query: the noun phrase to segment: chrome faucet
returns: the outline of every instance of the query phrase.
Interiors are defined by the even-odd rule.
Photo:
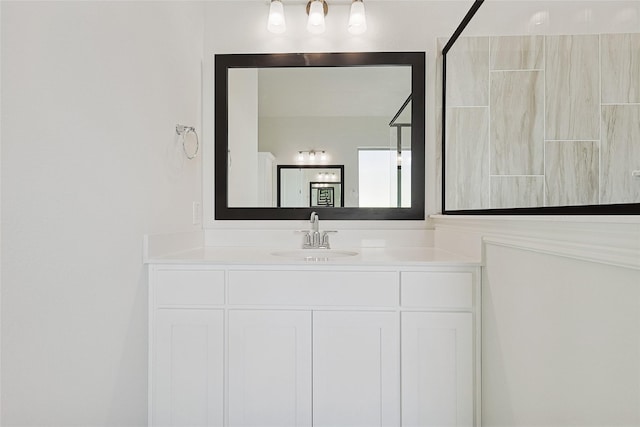
[[[310,218],[311,229],[307,231],[303,231],[304,235],[303,240],[303,249],[330,249],[329,238],[329,233],[335,233],[338,231],[326,231],[320,232],[319,227],[319,216],[315,211],[311,213]]]

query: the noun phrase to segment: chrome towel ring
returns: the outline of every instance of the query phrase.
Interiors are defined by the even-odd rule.
[[[183,150],[188,160],[189,159],[193,159],[197,156],[199,149],[199,141],[197,133],[194,127],[177,124],[176,127],[176,134],[181,138]],[[192,141],[195,137],[195,142],[188,145],[195,145],[195,148],[191,147],[187,148],[188,139]],[[189,134],[193,134],[193,138],[188,138]]]

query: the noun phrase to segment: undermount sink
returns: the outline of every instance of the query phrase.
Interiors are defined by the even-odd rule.
[[[327,260],[335,258],[349,257],[358,255],[358,252],[345,250],[323,249],[299,249],[293,250],[276,251],[271,253],[271,255],[293,259],[297,259],[314,261],[321,260]]]

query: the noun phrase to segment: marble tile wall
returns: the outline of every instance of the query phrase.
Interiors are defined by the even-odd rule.
[[[490,70],[542,70],[544,67],[544,37],[540,36],[501,36],[501,37],[490,37]]]
[[[490,190],[491,194],[490,205],[493,208],[516,208],[538,206],[543,206],[544,200],[544,176],[491,176]]]
[[[602,103],[640,103],[640,33],[638,34],[606,34],[601,36],[602,92]]]
[[[451,61],[448,57],[448,85],[446,160],[446,206],[449,210],[624,203],[640,203],[640,179],[632,177],[632,171],[640,169],[640,34],[605,34],[601,35],[519,36],[465,38]],[[487,111],[465,109],[461,106],[485,106]],[[452,67],[463,67],[453,73],[451,78]],[[458,90],[452,86],[463,81]]]
[[[601,198],[600,202],[604,204],[619,203],[635,203],[640,202],[640,178],[634,178],[631,173],[635,170],[640,170],[640,104],[631,104],[627,105],[602,105],[601,171],[600,190]]]
[[[492,119],[490,123],[490,131],[491,175],[525,175],[544,174],[544,109],[543,105],[544,93],[544,75],[542,71],[492,71],[490,83],[490,108]],[[501,116],[509,120],[499,120]]]
[[[453,186],[458,191],[447,191],[445,201],[447,208],[452,210],[475,209],[486,209],[490,207],[489,200],[489,177],[488,132],[489,114],[488,107],[470,107],[460,108],[447,109],[446,150],[447,166],[445,172],[445,179],[448,184]]]
[[[546,197],[546,206],[589,205],[598,204],[599,149],[597,141],[546,141],[545,158],[546,168],[545,175]]]
[[[545,120],[546,140],[599,140],[599,109],[600,105],[599,86],[600,79],[599,70],[599,35],[582,35],[578,36],[545,36],[545,114]]]
[[[470,37],[458,39],[447,55],[447,106],[451,107],[458,106],[488,106],[489,58],[489,37]]]

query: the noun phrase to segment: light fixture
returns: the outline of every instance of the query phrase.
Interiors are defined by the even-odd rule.
[[[296,156],[296,160],[298,163],[302,163],[306,162],[310,163],[314,163],[317,161],[324,162],[329,158],[324,150],[321,151],[311,150],[309,151],[298,151]]]
[[[278,34],[285,32],[286,28],[286,23],[285,21],[283,4],[281,0],[271,0],[268,19],[267,27],[268,31]]]
[[[365,32],[367,28],[365,10],[363,0],[353,0],[351,6],[350,10],[350,14],[348,24],[348,31],[352,34],[361,34]]]
[[[307,4],[306,8],[308,16],[307,29],[310,33],[315,34],[322,34],[325,30],[325,21],[324,17],[328,12],[328,3],[324,0],[310,0]]]
[[[329,6],[326,0],[308,0],[306,6],[306,12],[308,16],[307,25],[307,30],[313,34],[321,34],[325,32],[325,17],[328,13]],[[363,0],[352,0],[348,21],[348,31],[352,34],[356,35],[364,33],[367,29],[365,9]],[[267,26],[268,31],[278,34],[286,32],[286,25],[284,11],[283,0],[270,0],[270,5]]]

